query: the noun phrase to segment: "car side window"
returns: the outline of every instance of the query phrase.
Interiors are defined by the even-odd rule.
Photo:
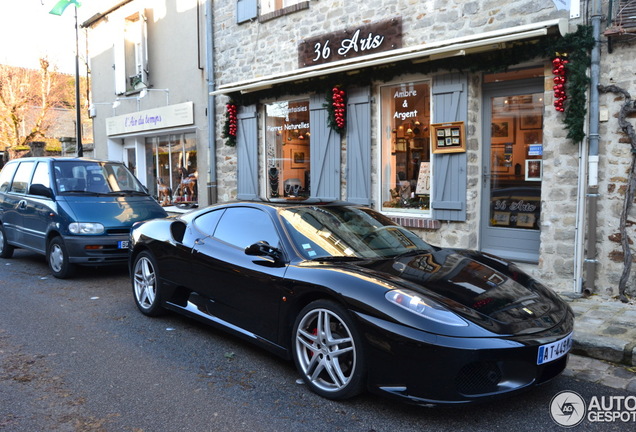
[[[48,188],[50,186],[49,167],[47,162],[39,162],[36,167],[31,184],[40,184]]]
[[[194,225],[198,231],[206,235],[211,236],[214,232],[221,217],[224,211],[222,208],[221,210],[211,211],[204,214],[198,217],[194,221]]]
[[[269,215],[262,211],[254,208],[242,207],[234,207],[227,209],[221,218],[214,233],[214,237],[243,249],[259,241],[265,241],[274,247],[279,247],[279,237],[275,227]]]
[[[10,189],[10,192],[18,193],[22,194],[26,193],[31,177],[33,166],[33,162],[22,162],[19,166],[14,177],[13,182]]]
[[[0,192],[6,192],[10,189],[11,181],[17,169],[18,165],[16,162],[11,164],[7,164],[0,172]]]

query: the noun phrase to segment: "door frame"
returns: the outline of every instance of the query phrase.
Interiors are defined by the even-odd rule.
[[[537,263],[539,259],[540,243],[540,230],[526,230],[517,228],[491,227],[489,222],[490,218],[491,192],[491,136],[492,98],[498,97],[540,93],[544,94],[544,77],[516,80],[494,83],[485,83],[482,88],[482,162],[482,186],[479,231],[479,243],[481,251],[491,253],[515,261]]]

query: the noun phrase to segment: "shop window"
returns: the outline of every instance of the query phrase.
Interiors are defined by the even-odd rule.
[[[162,206],[177,205],[193,205],[197,203],[199,198],[196,142],[195,133],[187,134],[168,135],[148,138],[146,140],[146,149],[148,173],[147,174],[149,190],[157,199]]]
[[[247,22],[258,18],[260,23],[291,13],[309,8],[309,1],[305,0],[237,0],[237,23]]]
[[[430,206],[432,163],[431,165],[430,135],[430,84],[426,82],[412,82],[381,87],[382,133],[382,211],[428,214]]]
[[[116,93],[121,94],[137,90],[148,87],[147,54],[147,29],[145,16],[141,11],[125,18],[119,35],[114,47],[115,57]]]
[[[267,182],[267,189],[268,197],[275,198],[281,197],[292,198],[310,196],[310,121],[309,100],[301,100],[299,101],[291,101],[277,102],[266,105],[266,121],[265,130]]]

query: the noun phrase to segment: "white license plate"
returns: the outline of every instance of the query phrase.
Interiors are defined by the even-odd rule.
[[[127,249],[129,246],[129,241],[118,241],[118,249]]]
[[[537,359],[537,365],[548,363],[562,357],[567,354],[570,350],[572,346],[573,339],[572,338],[572,332],[566,337],[558,341],[548,344],[539,347]]]

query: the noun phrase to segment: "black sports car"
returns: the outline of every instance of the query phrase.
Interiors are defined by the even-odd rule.
[[[346,399],[366,389],[418,404],[461,403],[503,396],[546,382],[564,370],[572,343],[573,311],[554,293],[507,261],[471,250],[437,248],[428,244],[413,233],[368,208],[344,204],[238,202],[195,210],[177,218],[157,219],[139,224],[132,230],[130,264],[134,297],[140,312],[153,317],[167,308],[228,330],[286,358],[292,358],[309,389],[329,399]]]

